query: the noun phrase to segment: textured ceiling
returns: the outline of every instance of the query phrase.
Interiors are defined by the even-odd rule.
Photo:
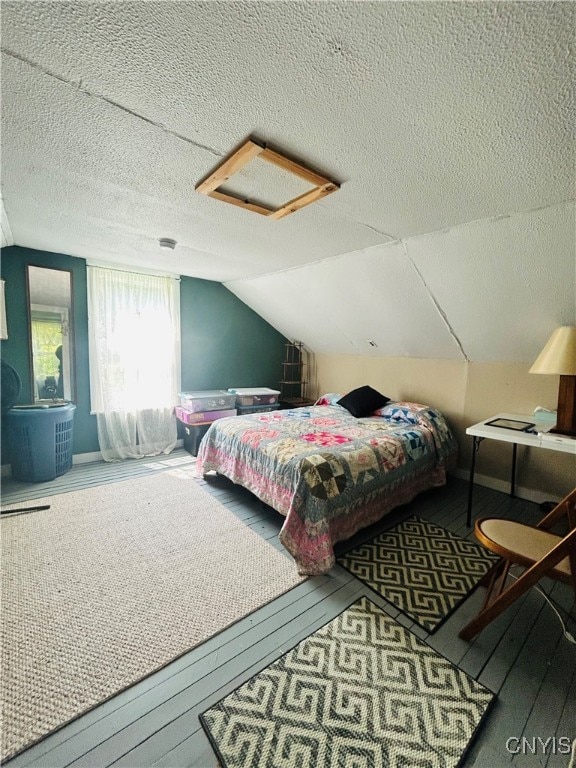
[[[285,323],[290,304],[299,300],[296,275],[280,279],[285,270],[300,270],[303,291],[314,273],[316,292],[328,291],[357,318],[364,298],[350,286],[353,273],[405,330],[386,353],[422,356],[414,321],[405,321],[408,308],[394,296],[416,269],[421,281],[418,314],[441,357],[476,355],[474,334],[463,331],[464,343],[451,325],[464,289],[446,280],[441,241],[419,237],[454,227],[562,204],[574,197],[573,76],[574,3],[561,2],[224,2],[2,2],[2,193],[6,214],[1,225],[16,244],[89,258],[160,269],[226,282],[240,295],[240,281],[271,274],[280,286],[261,312],[293,338],[323,319],[319,308]],[[227,154],[250,134],[298,158],[343,185],[334,195],[277,222],[197,194],[194,186]],[[239,189],[257,199],[276,201],[293,190],[294,180],[281,177],[277,186],[255,165],[236,180]],[[360,253],[384,247],[391,256],[389,272],[374,284]],[[336,351],[360,351],[354,335],[342,319],[330,339],[317,343]],[[178,240],[174,253],[158,249],[159,236]],[[474,291],[476,282],[465,269],[466,290]],[[497,284],[497,271],[490,271],[490,285]],[[448,266],[458,274],[458,257]],[[512,342],[497,358],[515,350]]]

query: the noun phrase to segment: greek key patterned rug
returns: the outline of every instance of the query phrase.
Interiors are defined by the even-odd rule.
[[[363,597],[199,717],[223,768],[346,768],[350,766],[430,768],[453,768],[459,764],[495,696],[400,625],[369,600]]]
[[[461,538],[439,526],[414,517],[379,535],[371,541],[352,550],[337,560],[341,565],[429,632],[434,632],[471,592],[497,559],[494,555],[475,543]]]

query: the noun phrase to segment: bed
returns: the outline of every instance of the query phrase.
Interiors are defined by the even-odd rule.
[[[294,558],[300,575],[313,575],[327,572],[335,563],[334,544],[350,537],[359,530],[375,522],[395,508],[409,502],[420,492],[446,483],[446,471],[455,466],[457,453],[456,441],[443,415],[434,408],[411,402],[390,402],[367,418],[357,418],[337,403],[340,394],[322,396],[315,406],[219,419],[212,424],[202,440],[197,459],[197,469],[202,475],[214,470],[246,488],[286,518],[279,536],[281,542]]]

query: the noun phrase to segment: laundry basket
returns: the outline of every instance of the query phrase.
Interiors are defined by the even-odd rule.
[[[32,482],[41,482],[51,480],[67,472],[72,464],[72,447],[75,404],[68,404],[60,406],[40,407],[14,407],[6,415],[7,432],[9,455],[12,467],[12,475],[14,479]]]

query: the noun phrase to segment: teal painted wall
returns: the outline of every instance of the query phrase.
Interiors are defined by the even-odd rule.
[[[281,377],[285,338],[220,283],[182,276],[181,282],[182,385],[183,391],[219,388],[260,386],[278,389]]]
[[[180,286],[182,355],[181,366],[182,391],[235,387],[264,386],[278,389],[278,382],[281,377],[285,338],[220,283],[182,276]],[[13,246],[1,250],[0,275],[6,282],[6,304],[8,339],[1,341],[1,357],[17,370],[22,380],[20,403],[31,403],[31,385],[28,319],[26,308],[26,264],[71,270],[74,296],[74,347],[76,363],[76,400],[74,453],[99,451],[95,416],[90,414],[86,269],[85,259]]]

